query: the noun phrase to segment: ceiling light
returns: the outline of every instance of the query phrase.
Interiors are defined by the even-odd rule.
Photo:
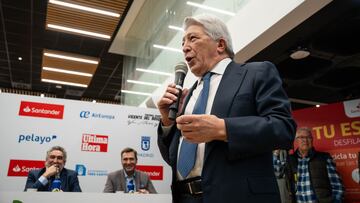
[[[146,69],[138,68],[135,69],[138,71],[145,72],[155,74],[169,76],[173,75],[173,74],[165,72],[158,71]]]
[[[69,56],[59,54],[55,54],[47,52],[45,52],[44,55],[50,57],[59,58],[69,60],[81,62],[93,64],[98,64],[98,61],[92,60],[81,58]]]
[[[172,26],[174,25],[169,25],[168,28],[175,30],[184,32],[184,29],[182,27]]]
[[[47,27],[59,30],[67,31],[69,32],[82,34],[95,37],[106,39],[110,39],[112,37],[109,35],[107,35],[93,32],[81,30],[79,29],[71,28],[63,26],[56,25],[52,24],[47,24]]]
[[[82,87],[86,88],[87,86],[88,85],[77,83],[68,82],[56,80],[47,79],[43,79],[40,81],[44,82],[55,83],[60,84],[73,86]]]
[[[92,77],[92,74],[82,72],[74,71],[67,70],[55,68],[49,67],[43,67],[43,71],[44,70],[50,71],[63,73],[77,75],[89,77]]]
[[[147,82],[141,81],[131,80],[127,80],[127,82],[131,83],[144,85],[151,86],[160,87],[161,85],[162,84]]]
[[[153,47],[157,48],[171,51],[178,52],[182,53],[182,50],[180,49],[169,47],[155,44],[154,43]]]
[[[133,91],[125,90],[121,90],[122,93],[126,93],[140,95],[146,96],[150,96],[153,94],[148,93]]]
[[[18,57],[18,60],[21,61],[22,61],[22,57]]]
[[[191,6],[197,7],[200,8],[207,10],[208,10],[224,14],[231,16],[235,16],[235,13],[219,9],[211,7],[204,5],[189,1],[186,2],[186,3]]]
[[[51,0],[48,2],[58,5],[68,7],[76,9],[82,10],[99,14],[115,17],[120,17],[120,14],[112,12],[102,10],[89,7],[79,5],[65,2],[60,1],[56,0]]]
[[[307,49],[299,47],[294,51],[293,50],[292,54],[290,54],[290,57],[295,60],[303,59],[309,56],[310,54],[309,50],[308,52]]]

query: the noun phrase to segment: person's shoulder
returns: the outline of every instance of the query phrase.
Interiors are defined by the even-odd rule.
[[[321,157],[319,158],[327,159],[332,158],[330,154],[331,153],[319,151],[315,151],[316,156]]]
[[[136,170],[136,173],[140,175],[142,177],[148,177],[150,176],[146,173],[142,171]]]
[[[263,61],[261,62],[251,62],[240,64],[239,65],[244,68],[249,70],[250,71],[260,71],[267,70],[276,69],[275,65],[272,63],[268,61]]]
[[[43,169],[41,168],[39,169],[34,169],[29,171],[29,175],[33,175],[38,176],[36,175],[40,174]]]
[[[66,171],[65,172],[69,175],[77,175],[77,172],[74,170],[66,168],[62,169]]]
[[[111,177],[119,176],[120,174],[124,173],[123,170],[124,169],[119,169],[121,170],[118,170],[108,173],[108,176]]]

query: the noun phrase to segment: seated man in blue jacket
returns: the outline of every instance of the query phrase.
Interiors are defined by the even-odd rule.
[[[56,176],[61,180],[60,190],[66,192],[81,192],[81,190],[78,179],[77,174],[74,170],[63,168],[66,162],[67,154],[64,148],[59,146],[55,146],[47,151],[46,159],[45,168],[30,171],[26,182],[25,191],[29,188],[37,189],[37,191],[52,191],[52,184]]]

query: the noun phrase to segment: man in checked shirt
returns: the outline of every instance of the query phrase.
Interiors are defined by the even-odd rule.
[[[291,191],[293,195],[293,202],[302,203],[313,203],[317,202],[322,203],[327,203],[342,202],[344,195],[344,188],[341,179],[337,173],[335,163],[334,163],[330,154],[323,152],[316,151],[313,146],[313,140],[312,133],[310,128],[303,127],[298,129],[295,138],[299,148],[290,156],[287,162],[288,178],[290,182]]]

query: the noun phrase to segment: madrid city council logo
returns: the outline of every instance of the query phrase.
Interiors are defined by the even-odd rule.
[[[144,151],[148,151],[150,148],[150,136],[142,136],[141,139],[141,149]]]

